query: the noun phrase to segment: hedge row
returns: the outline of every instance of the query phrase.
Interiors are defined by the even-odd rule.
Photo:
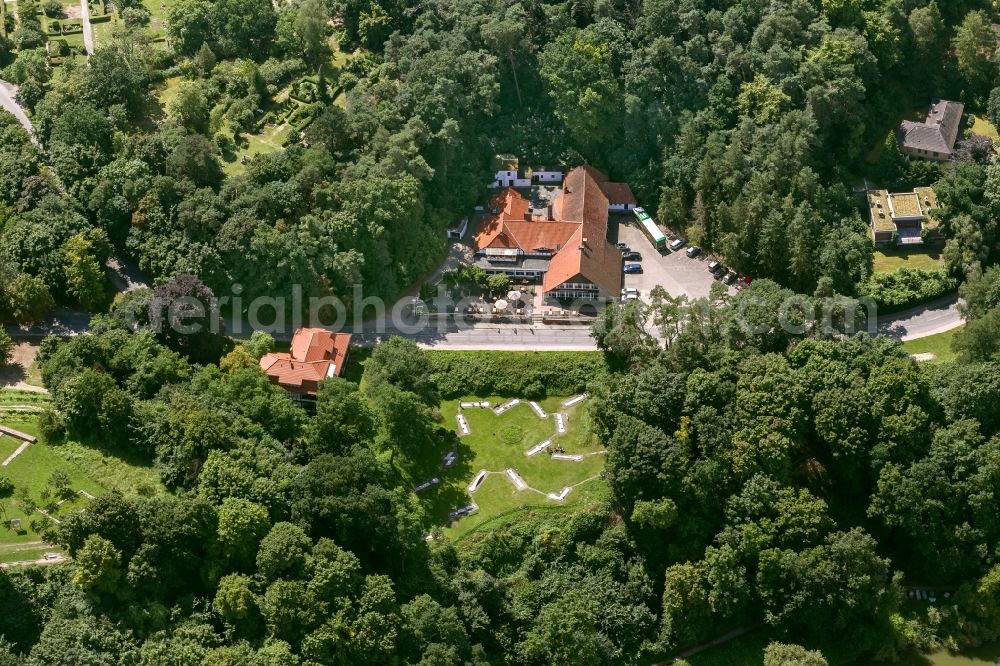
[[[586,391],[591,382],[604,379],[609,370],[603,354],[594,352],[442,352],[429,351],[428,355],[433,366],[434,378],[443,397],[449,399],[465,396],[488,396],[521,397],[536,399],[544,397],[548,394],[568,396]]]
[[[874,299],[883,313],[896,311],[916,306],[954,291],[957,287],[957,280],[948,274],[947,269],[929,270],[903,267],[894,272],[873,274],[861,287],[861,293]]]

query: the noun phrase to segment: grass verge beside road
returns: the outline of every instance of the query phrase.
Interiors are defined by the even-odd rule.
[[[934,358],[927,361],[937,363],[954,361],[956,356],[951,347],[954,336],[962,327],[959,327],[945,332],[909,341],[902,343],[908,354],[933,354]]]

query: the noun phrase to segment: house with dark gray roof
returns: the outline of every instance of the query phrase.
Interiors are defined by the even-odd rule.
[[[924,122],[903,121],[899,130],[898,142],[901,152],[910,156],[929,160],[946,161],[952,158],[960,127],[964,104],[946,100],[934,100]]]

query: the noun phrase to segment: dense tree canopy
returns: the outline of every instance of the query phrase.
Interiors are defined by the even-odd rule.
[[[905,157],[893,135],[900,116],[936,97],[963,99],[970,110],[999,115],[994,6],[975,0],[649,0],[643,3],[348,0],[177,0],[166,9],[164,41],[135,1],[114,2],[121,16],[84,67],[68,57],[52,68],[34,2],[23,0],[0,41],[0,76],[17,83],[38,143],[10,115],[0,112],[0,324],[41,322],[57,305],[94,312],[89,334],[42,343],[38,364],[53,404],[39,422],[52,445],[65,438],[149,464],[164,487],[103,495],[61,520],[48,536],[74,558],[67,566],[0,571],[0,663],[10,664],[457,664],[654,663],[742,626],[766,638],[765,665],[821,664],[832,654],[864,660],[1000,637],[1000,416],[1000,273],[1000,167],[979,154],[941,167]],[[393,297],[427,275],[447,253],[444,231],[480,201],[496,153],[515,153],[526,163],[593,164],[626,183],[661,221],[758,279],[734,297],[717,287],[704,299],[675,298],[658,288],[651,301],[605,309],[593,327],[603,361],[441,359],[400,338],[381,343],[366,360],[361,381],[326,380],[309,412],[293,402],[257,366],[276,341],[261,334],[235,346],[191,300],[273,297],[278,316],[313,297]],[[426,476],[421,461],[455,444],[441,417],[442,401],[477,392],[532,398],[587,390],[590,429],[607,451],[600,493],[577,510],[517,511],[453,543],[412,491]],[[918,366],[895,341],[823,330],[814,319],[820,297],[870,293],[873,249],[854,190],[866,177],[889,186],[935,185],[945,246],[941,285],[964,280],[966,327],[955,335],[958,363]],[[135,263],[153,285],[114,296],[104,275],[112,258]],[[913,583],[955,590],[948,604],[927,613],[901,601]],[[475,283],[503,293],[503,279],[466,272]],[[11,345],[0,331],[0,365]]]

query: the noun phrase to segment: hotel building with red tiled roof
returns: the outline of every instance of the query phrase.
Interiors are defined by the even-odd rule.
[[[608,215],[612,205],[606,191],[613,192],[617,201],[634,200],[627,185],[608,182],[607,177],[593,167],[585,166],[571,170],[564,178],[561,190],[545,210],[533,211],[530,202],[513,189],[506,189],[495,198],[492,206],[495,214],[483,222],[475,238],[476,263],[489,272],[505,272],[513,278],[540,281],[547,297],[570,300],[581,299],[605,301],[616,300],[620,296],[622,260],[621,253],[607,239]]]

